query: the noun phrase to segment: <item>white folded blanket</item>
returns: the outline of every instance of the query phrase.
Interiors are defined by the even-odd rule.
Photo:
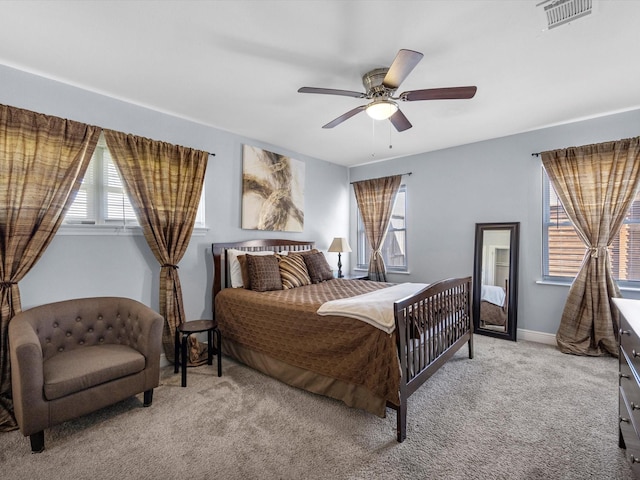
[[[505,291],[502,287],[490,285],[481,285],[481,300],[483,300],[494,304],[498,306],[503,306],[505,299],[506,295]]]
[[[392,332],[395,328],[394,310],[393,306],[394,302],[415,294],[428,286],[428,284],[420,283],[403,283],[353,297],[329,301],[321,305],[317,311],[318,315],[329,315],[344,316],[361,320],[388,333]]]

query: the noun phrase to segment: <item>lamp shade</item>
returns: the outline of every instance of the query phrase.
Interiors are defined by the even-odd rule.
[[[346,238],[342,237],[335,237],[332,242],[327,252],[350,252],[352,251]]]
[[[366,108],[366,113],[372,118],[376,120],[382,120],[386,119],[390,117],[398,110],[398,106],[395,102],[388,100],[376,100],[368,105]]]

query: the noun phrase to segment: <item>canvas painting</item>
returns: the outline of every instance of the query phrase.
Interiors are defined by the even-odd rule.
[[[248,145],[243,145],[242,229],[249,229],[296,232],[302,232],[304,224],[304,162]]]

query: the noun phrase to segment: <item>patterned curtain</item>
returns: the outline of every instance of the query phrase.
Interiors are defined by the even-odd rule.
[[[363,220],[366,236],[372,250],[368,271],[368,276],[370,280],[386,282],[386,270],[381,251],[386,235],[394,204],[395,198],[401,182],[401,175],[392,176],[362,181],[353,183],[354,190],[359,209]]]
[[[0,105],[0,432],[17,428],[12,413],[10,363],[8,344],[8,326],[11,318],[21,311],[21,301],[18,283],[39,259],[53,238],[77,192],[98,140],[100,132],[99,128],[8,106]]]
[[[588,248],[580,270],[571,286],[556,337],[561,352],[584,355],[618,355],[617,339],[618,317],[616,310],[610,299],[621,296],[619,289],[613,278],[608,248],[619,231],[636,193],[640,180],[640,137],[618,141],[541,153],[542,161],[551,182],[578,234]]]
[[[147,242],[161,266],[160,279],[159,310],[165,321],[163,340],[165,354],[170,361],[174,361],[174,336],[176,327],[186,320],[177,265],[185,253],[191,237],[199,203],[209,153],[104,129],[104,133],[107,145],[114,161],[122,175],[124,186],[141,225]],[[204,363],[206,349],[190,335],[189,363],[196,364]]]

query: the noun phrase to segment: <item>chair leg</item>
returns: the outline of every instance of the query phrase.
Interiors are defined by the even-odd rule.
[[[44,431],[40,431],[36,433],[31,435],[30,436],[30,440],[32,453],[38,453],[42,452],[45,448],[44,443]]]
[[[144,399],[143,406],[146,407],[150,406],[152,404],[153,396],[153,389],[151,389],[144,392]]]

